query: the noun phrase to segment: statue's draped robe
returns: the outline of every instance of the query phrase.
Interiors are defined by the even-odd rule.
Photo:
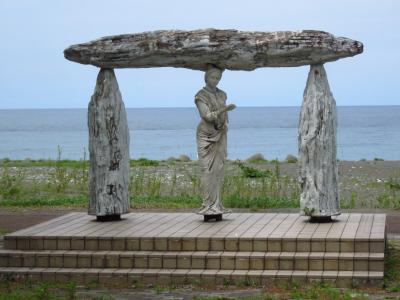
[[[201,190],[203,198],[203,204],[198,213],[204,215],[212,215],[230,212],[224,208],[221,202],[221,187],[223,182],[224,172],[224,162],[227,156],[227,113],[225,112],[218,114],[217,111],[225,107],[227,96],[222,90],[217,89],[215,93],[204,88],[195,95],[195,102],[199,111],[200,115],[202,119],[197,128],[197,143],[198,157],[201,170]]]

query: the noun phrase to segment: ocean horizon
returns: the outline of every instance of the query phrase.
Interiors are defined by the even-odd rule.
[[[32,109],[0,109],[0,158],[19,159],[57,159],[57,148],[61,146],[63,159],[83,159],[85,150],[88,146],[87,108],[48,108],[50,109],[36,108]],[[229,113],[228,148],[228,159],[245,159],[255,153],[261,153],[268,159],[284,159],[288,154],[297,155],[297,134],[300,106],[286,106],[248,107],[240,107]],[[166,159],[184,154],[193,159],[197,159],[196,144],[196,127],[200,120],[196,107],[185,107],[169,108],[127,108],[128,122],[130,133],[130,158]],[[353,160],[381,158],[387,160],[400,160],[400,106],[338,106],[337,157],[341,160]]]

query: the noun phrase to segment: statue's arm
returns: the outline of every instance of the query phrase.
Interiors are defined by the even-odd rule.
[[[209,107],[202,101],[200,99],[196,99],[196,105],[198,109],[200,115],[202,119],[206,120],[208,122],[215,122],[218,118],[219,111],[210,111]]]

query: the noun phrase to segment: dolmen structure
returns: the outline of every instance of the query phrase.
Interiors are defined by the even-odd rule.
[[[115,68],[133,68],[174,67],[205,71],[211,66],[221,69],[250,71],[263,67],[293,67],[305,65],[311,66],[305,90],[300,119],[299,134],[299,154],[301,170],[301,213],[316,218],[328,218],[340,214],[337,181],[336,144],[336,105],[331,93],[323,63],[363,53],[363,43],[346,38],[336,37],[326,32],[309,30],[294,32],[289,31],[275,32],[248,32],[233,30],[206,29],[191,31],[158,31],[106,37],[90,42],[71,46],[64,51],[65,58],[81,64],[90,64],[100,68],[95,90],[89,105],[90,194],[89,213],[102,218],[113,218],[128,212],[129,202],[127,191],[129,140],[124,107],[113,70]]]
[[[37,280],[73,280],[84,283],[98,282],[109,285],[130,286],[136,282],[171,284],[202,282],[221,284],[247,282],[262,284],[278,281],[328,281],[338,286],[381,284],[384,272],[385,232],[386,216],[382,214],[341,213],[339,205],[336,148],[336,106],[323,64],[362,53],[364,45],[357,41],[314,30],[270,32],[249,32],[233,30],[204,29],[191,31],[167,30],[105,37],[91,42],[71,46],[64,51],[65,58],[74,62],[93,65],[100,68],[94,93],[89,104],[88,114],[90,161],[90,189],[88,213],[73,213],[4,236],[4,249],[0,249],[0,275]],[[310,65],[300,116],[298,136],[301,194],[299,214],[275,213],[233,213],[220,222],[203,222],[195,213],[161,213],[129,212],[128,180],[129,176],[129,133],[124,105],[114,72],[115,68],[137,68],[172,67],[206,71],[210,69],[251,71],[263,67],[294,67]]]

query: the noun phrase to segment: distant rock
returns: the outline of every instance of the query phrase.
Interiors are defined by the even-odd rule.
[[[363,43],[348,38],[338,37],[326,32],[314,30],[262,32],[251,32],[234,30],[202,29],[193,31],[171,30],[164,30],[104,37],[100,39],[85,43],[73,45],[64,50],[64,55],[66,59],[83,64],[89,64],[103,68],[137,68],[160,67],[179,67],[200,70],[206,70],[210,64],[222,69],[237,70],[252,70],[262,67],[290,67],[322,63],[356,55],[363,52]]]
[[[183,162],[187,162],[191,161],[190,157],[186,155],[180,155],[178,159],[179,161]]]
[[[296,163],[298,160],[296,156],[290,154],[286,156],[285,162],[290,163]]]
[[[253,162],[264,161],[266,160],[264,156],[260,153],[257,153],[253,155],[246,159],[246,162]]]

